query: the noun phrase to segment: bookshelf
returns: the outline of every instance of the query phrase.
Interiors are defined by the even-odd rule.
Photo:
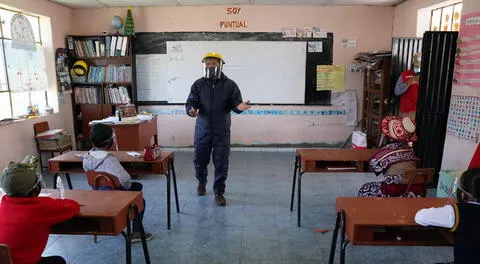
[[[367,68],[364,77],[363,103],[362,116],[362,131],[367,134],[367,143],[369,147],[378,147],[380,140],[381,133],[380,124],[381,121],[388,113],[390,82],[390,75],[391,59],[390,55],[387,56],[383,55],[381,57],[377,57],[374,62],[370,64],[372,66]]]
[[[135,104],[136,97],[135,56],[133,52],[134,42],[134,36],[116,35],[95,35],[85,36],[71,35],[66,37],[66,43],[68,48],[69,64],[71,70],[76,61],[83,60],[87,65],[88,69],[87,74],[83,76],[77,76],[71,72],[72,88],[72,100],[74,120],[75,138],[79,149],[88,149],[92,145],[89,141],[90,133],[90,128],[88,124],[91,121],[105,118],[114,115],[117,107],[130,101]]]

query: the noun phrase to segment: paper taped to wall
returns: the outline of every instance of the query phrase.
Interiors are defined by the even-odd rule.
[[[137,92],[137,101],[167,101],[167,89],[166,85],[168,82],[168,64],[169,62],[167,54],[152,54],[150,55],[137,55],[136,58],[137,83],[138,87]]]

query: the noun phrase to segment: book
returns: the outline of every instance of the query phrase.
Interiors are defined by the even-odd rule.
[[[96,57],[100,57],[101,56],[100,53],[100,44],[98,40],[96,40],[95,43],[95,55]]]
[[[110,46],[111,38],[110,36],[106,36],[105,39],[105,56],[109,57],[110,55]]]
[[[121,56],[121,51],[123,43],[123,41],[124,37],[120,36],[117,39],[115,54],[115,56]]]
[[[116,46],[117,38],[116,36],[112,36],[111,39],[110,52],[110,56],[115,56],[115,50]]]
[[[128,39],[128,37],[123,37],[122,47],[121,52],[121,56],[126,56],[126,51]]]

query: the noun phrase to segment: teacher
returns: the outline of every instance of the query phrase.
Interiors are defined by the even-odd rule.
[[[212,155],[215,168],[213,188],[215,195],[215,201],[218,206],[226,206],[226,199],[224,198],[225,188],[225,182],[227,178],[230,148],[230,141],[231,111],[239,113],[250,108],[249,101],[242,102],[242,98],[241,93],[236,83],[230,79],[222,72],[225,61],[219,53],[211,52],[204,55],[202,62],[203,64],[203,77],[195,81],[192,86],[186,104],[186,112],[191,117],[196,118],[194,141],[195,148],[194,155],[195,175],[198,181],[197,194],[202,197],[206,194],[207,174],[207,166]]]

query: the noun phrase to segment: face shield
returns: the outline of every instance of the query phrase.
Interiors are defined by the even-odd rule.
[[[206,58],[202,61],[203,63],[203,77],[207,78],[208,79],[219,79],[221,75],[221,73],[223,69],[223,61],[220,60],[216,58]]]

